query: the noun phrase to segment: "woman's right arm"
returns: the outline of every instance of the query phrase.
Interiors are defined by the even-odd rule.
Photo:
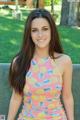
[[[10,102],[9,109],[8,116],[7,120],[15,120],[16,115],[20,106],[22,102],[22,96],[21,95],[17,93],[13,90],[13,91]]]

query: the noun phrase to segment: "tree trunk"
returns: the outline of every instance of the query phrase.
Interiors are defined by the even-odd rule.
[[[69,13],[69,2],[66,0],[62,0],[62,4],[61,15],[60,25],[68,25],[68,21]]]
[[[68,25],[73,26],[77,25],[77,11],[76,13],[77,6],[77,2],[70,2],[69,10],[69,14]]]
[[[44,8],[44,0],[37,0],[36,4],[36,8]]]
[[[54,10],[54,0],[51,0],[51,11],[53,14]]]
[[[79,1],[77,8],[77,24],[80,28],[80,3]]]
[[[39,0],[36,0],[36,8],[39,8]]]

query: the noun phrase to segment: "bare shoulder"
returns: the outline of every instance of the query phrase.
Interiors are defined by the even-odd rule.
[[[64,72],[64,71],[69,70],[72,66],[72,61],[70,56],[65,54],[60,53],[56,53],[55,55],[56,59],[55,60],[58,66],[61,71],[62,75]]]
[[[62,55],[62,59],[66,65],[67,64],[72,63],[71,57],[69,55],[63,54]]]
[[[62,54],[60,63],[61,63],[63,67],[63,71],[66,72],[64,71],[68,71],[72,69],[72,61],[70,56],[65,54]]]
[[[56,60],[60,61],[61,63],[61,61],[65,63],[66,64],[72,63],[71,57],[68,55],[60,53],[55,53],[55,57],[58,58]]]
[[[72,69],[72,61],[70,56],[66,55],[64,55],[64,67],[65,69],[63,70],[68,71]]]

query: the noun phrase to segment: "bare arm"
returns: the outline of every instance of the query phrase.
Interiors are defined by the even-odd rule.
[[[22,100],[22,96],[17,93],[15,93],[14,89],[13,91],[10,102],[9,109],[8,116],[7,120],[15,120],[15,117],[21,104]]]
[[[64,105],[66,112],[68,120],[74,120],[74,103],[72,93],[72,63],[70,58],[68,56],[65,61],[66,62],[65,65],[63,77],[63,87],[62,94]]]

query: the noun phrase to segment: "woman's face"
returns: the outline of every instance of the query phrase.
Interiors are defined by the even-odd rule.
[[[35,47],[40,48],[44,48],[49,47],[49,43],[51,39],[51,30],[50,26],[48,22],[45,18],[36,18],[32,21],[31,26],[31,36],[33,43],[34,41]]]

